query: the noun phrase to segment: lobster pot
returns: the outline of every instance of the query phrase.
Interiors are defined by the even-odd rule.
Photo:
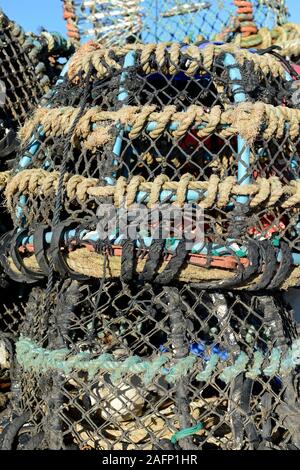
[[[44,96],[44,105],[51,94],[51,88],[58,78],[66,61],[74,51],[74,46],[57,33],[51,34],[45,31],[39,36],[29,33],[25,33],[23,29],[1,12],[0,17],[0,160],[1,179],[0,185],[2,189],[7,174],[4,170],[11,170],[14,164],[14,159],[19,148],[20,143],[17,137],[17,132],[20,126],[24,124],[25,119],[36,106]],[[2,298],[0,320],[0,332],[13,334],[18,331],[23,309],[20,303],[22,298],[26,299],[26,290],[23,286],[12,283],[8,286],[8,279],[1,268],[0,279],[0,285]],[[12,222],[6,210],[1,209],[0,234],[2,235],[12,228]],[[1,194],[1,207],[5,205]]]
[[[159,1],[145,0],[116,1],[111,0],[64,0],[64,17],[67,22],[68,35],[73,42],[77,43],[82,39],[90,38],[99,40],[109,45],[123,44],[127,42],[136,42],[156,43],[166,41],[194,41],[204,39],[213,39],[217,36],[231,40],[234,35],[242,33],[243,37],[247,38],[250,33],[257,33],[257,29],[264,28],[263,33],[254,37],[255,47],[268,39],[265,29],[273,30],[273,39],[278,38],[282,32],[277,26],[283,26],[287,21],[288,11],[284,1],[270,0],[244,3],[240,0],[214,0],[208,1],[180,0],[163,0]]]
[[[38,98],[44,94],[46,83],[43,86],[38,79],[34,69],[38,62],[34,63],[28,56],[28,51],[24,50],[23,45],[26,40],[26,35],[17,24],[11,21],[1,12],[1,75],[0,77],[3,89],[3,93],[4,109],[1,105],[2,111],[7,118],[15,122],[16,126],[23,124],[25,118],[29,110],[37,104]],[[7,93],[5,98],[5,92]]]
[[[144,286],[132,286],[124,289],[119,281],[105,283],[102,288],[101,300],[95,304],[99,292],[97,283],[81,286],[75,281],[66,281],[63,285],[55,287],[51,301],[53,306],[50,329],[45,328],[45,314],[35,306],[44,298],[40,289],[33,289],[27,310],[29,323],[17,345],[16,391],[14,404],[25,427],[18,433],[16,428],[12,445],[20,449],[72,448],[105,450],[198,449],[296,449],[299,445],[299,420],[291,373],[281,377],[278,358],[286,356],[292,341],[297,341],[290,313],[279,296],[223,293],[208,293],[182,284],[170,287]],[[66,350],[58,347],[62,337],[57,337],[57,323],[68,346]],[[55,348],[51,350],[41,346],[41,336],[46,337]],[[9,440],[4,432],[4,448],[9,448]],[[11,436],[12,421],[7,430],[7,435]]]
[[[300,43],[299,39],[298,34],[293,38],[289,39],[285,41],[280,44],[281,50],[281,54],[287,57],[293,62],[293,66],[294,66],[298,74],[299,74],[300,68],[299,69],[300,61]]]
[[[1,59],[0,76],[0,149],[1,167],[5,169],[5,164],[8,156],[12,156],[17,147],[16,132],[19,126],[23,124],[26,116],[38,103],[41,97],[48,92],[61,71],[62,66],[58,59],[67,59],[73,51],[73,46],[57,34],[53,35],[44,31],[39,37],[31,33],[25,33],[18,24],[9,19],[2,11],[0,17],[0,55]]]
[[[0,16],[0,138],[0,170],[3,171],[12,169],[14,159],[19,146],[19,141],[17,137],[17,131],[24,122],[29,112],[36,107],[40,99],[48,93],[60,74],[63,66],[63,62],[74,52],[74,47],[57,33],[51,34],[45,31],[39,36],[24,31],[18,24],[8,19],[9,18],[1,11]],[[3,233],[9,226],[9,221],[5,213],[1,215],[0,232]],[[0,186],[2,187],[2,180]]]
[[[0,255],[4,273],[17,283],[30,283],[30,296],[20,321],[13,356],[11,416],[2,436],[2,448],[77,449],[299,449],[299,411],[297,381],[300,345],[291,309],[283,300],[282,290],[299,285],[299,111],[293,104],[293,73],[286,63],[269,53],[258,54],[231,46],[212,44],[184,46],[180,44],[133,45],[107,50],[91,42],[80,49],[70,61],[66,79],[55,88],[47,108],[39,107],[29,118],[19,133],[23,145],[12,173],[4,182],[7,207],[15,226],[2,240]]]

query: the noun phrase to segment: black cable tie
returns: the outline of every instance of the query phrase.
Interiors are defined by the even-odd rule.
[[[183,266],[186,260],[187,255],[186,244],[186,240],[182,238],[179,242],[175,252],[173,256],[166,267],[164,271],[157,276],[154,282],[161,285],[168,285],[176,276],[179,272]]]

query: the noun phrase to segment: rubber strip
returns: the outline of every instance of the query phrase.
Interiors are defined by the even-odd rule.
[[[11,269],[10,262],[9,264],[8,258],[10,251],[12,233],[8,231],[0,240],[0,263],[3,269],[9,278],[14,281],[18,283],[35,284],[37,280],[30,279],[26,277],[22,274],[17,273]]]
[[[89,281],[90,277],[74,272],[68,265],[62,252],[62,249],[64,245],[64,235],[67,229],[74,225],[75,221],[65,221],[53,229],[52,230],[52,238],[49,250],[49,257],[52,257],[55,269],[63,278],[69,277],[74,280],[81,281],[79,282]]]
[[[242,388],[241,401],[241,407],[247,417],[251,416],[251,402],[253,391],[254,381],[246,377],[243,382]],[[250,444],[252,444],[255,450],[257,448],[260,442],[260,439],[255,426],[254,421],[254,416],[252,421],[245,423],[245,430]]]
[[[134,268],[135,252],[134,241],[132,240],[127,239],[122,242],[122,249],[121,272],[121,280],[126,283],[128,283],[133,280],[134,272]]]
[[[28,236],[28,229],[22,229],[20,230],[16,230],[12,236],[11,241],[10,251],[11,257],[14,263],[17,268],[24,276],[30,280],[36,281],[43,280],[46,276],[42,273],[37,273],[27,268],[25,265],[19,249],[21,245],[21,242],[24,237]]]
[[[151,244],[150,249],[149,247],[148,257],[145,264],[143,271],[139,276],[139,280],[142,282],[151,282],[156,275],[156,272],[162,259],[165,241],[160,239],[155,239]]]
[[[20,430],[26,423],[30,417],[30,414],[31,413],[27,412],[22,415],[15,418],[14,419],[7,427],[4,431],[4,436],[1,447],[1,450],[12,450],[14,442]]]
[[[259,249],[257,243],[252,240],[248,240],[248,253],[249,265],[245,269],[242,264],[239,264],[237,275],[232,278],[208,283],[192,283],[191,286],[197,289],[204,289],[208,290],[215,289],[226,289],[231,288],[238,287],[250,280],[255,274],[256,276],[259,266],[259,262],[260,258],[259,253]]]
[[[277,263],[277,259],[275,249],[269,240],[265,240],[260,242],[259,243],[259,247],[261,256],[262,264],[264,267],[262,275],[260,280],[254,285],[248,288],[248,291],[257,291],[265,289],[269,285],[273,278],[274,274],[276,270]]]
[[[187,255],[186,244],[186,240],[181,239],[176,249],[176,251],[172,258],[169,262],[164,271],[157,276],[154,281],[157,284],[164,285],[168,285],[176,276],[184,265]]]
[[[0,142],[0,158],[4,158],[8,156],[18,148],[18,142],[17,137],[15,131],[11,130],[9,130],[7,134],[5,136]]]
[[[46,233],[51,229],[45,225],[40,225],[34,233],[33,239],[33,243],[35,255],[40,268],[45,275],[48,276],[50,272],[49,261],[47,256],[47,252]]]
[[[282,255],[278,270],[270,284],[269,283],[268,289],[278,289],[282,284],[288,277],[293,267],[293,260],[291,248],[290,248],[288,243],[284,242],[281,242],[281,251]]]

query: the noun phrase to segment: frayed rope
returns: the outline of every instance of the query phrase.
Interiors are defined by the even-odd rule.
[[[131,356],[122,361],[116,360],[112,354],[102,354],[91,360],[89,351],[72,355],[72,351],[67,349],[53,350],[48,350],[38,346],[28,338],[21,337],[16,345],[17,362],[26,370],[31,370],[39,373],[43,373],[53,370],[57,370],[67,375],[74,371],[86,371],[90,380],[95,378],[98,373],[105,372],[112,373],[112,380],[120,380],[123,376],[135,374],[140,375],[145,385],[151,384],[156,376],[163,375],[169,383],[174,384],[190,373],[198,372],[195,378],[199,381],[208,382],[215,372],[223,382],[229,383],[241,373],[245,372],[247,377],[254,379],[262,375],[267,377],[286,376],[300,364],[300,339],[296,340],[288,350],[284,351],[279,348],[275,348],[267,355],[257,350],[251,358],[244,351],[239,354],[232,365],[226,366],[228,360],[222,361],[220,355],[212,354],[205,358],[199,358],[192,354],[175,362],[170,353],[161,354],[152,359],[146,360],[138,356]]]

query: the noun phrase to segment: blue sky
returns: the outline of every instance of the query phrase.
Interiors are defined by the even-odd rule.
[[[16,21],[27,31],[37,32],[39,27],[43,26],[50,31],[57,31],[65,34],[65,23],[63,19],[62,0],[0,0],[0,8],[12,19]]]
[[[25,30],[30,31],[37,32],[38,28],[42,26],[51,31],[65,32],[65,26],[62,17],[62,4],[61,0],[0,0],[0,6],[9,17],[23,26]],[[291,15],[291,21],[300,23],[300,0],[287,0],[286,2],[289,8]]]

